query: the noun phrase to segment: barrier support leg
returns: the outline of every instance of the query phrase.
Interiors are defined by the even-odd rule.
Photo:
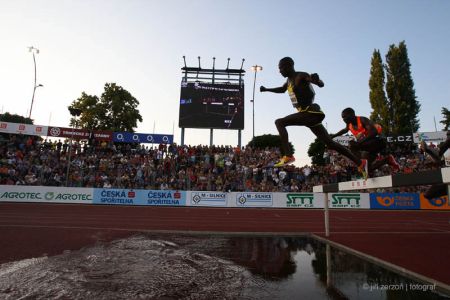
[[[331,271],[331,247],[327,242],[326,247],[326,274],[327,278],[326,282],[327,288],[330,288],[332,286]]]
[[[325,229],[325,236],[328,237],[329,237],[329,206],[328,197],[328,193],[324,193],[324,211]]]

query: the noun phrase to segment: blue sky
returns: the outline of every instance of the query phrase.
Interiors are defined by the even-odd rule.
[[[391,44],[406,40],[416,94],[423,108],[419,115],[421,131],[434,131],[434,116],[440,130],[441,108],[450,106],[450,39],[450,1],[282,1],[246,0],[210,1],[12,1],[0,0],[0,78],[1,92],[0,111],[26,115],[30,107],[33,88],[33,61],[27,47],[32,45],[40,49],[37,59],[38,82],[45,86],[36,91],[32,117],[36,124],[67,126],[70,115],[66,107],[83,93],[101,95],[105,82],[115,82],[125,88],[140,101],[139,109],[144,120],[136,130],[143,133],[152,132],[154,122],[158,133],[171,133],[175,125],[175,141],[180,142],[178,119],[182,57],[186,56],[188,65],[197,66],[197,56],[202,56],[202,67],[212,67],[212,57],[216,57],[216,68],[226,67],[227,57],[231,58],[230,67],[240,68],[241,59],[245,57],[246,81],[245,127],[242,141],[245,145],[252,137],[252,109],[251,105],[253,77],[250,67],[256,63],[265,69],[257,75],[257,86],[275,87],[283,84],[284,80],[278,72],[277,64],[280,58],[290,55],[295,61],[297,70],[319,73],[326,86],[316,90],[316,100],[327,115],[325,122],[330,132],[336,132],[344,126],[340,116],[341,109],[352,106],[358,114],[368,116],[370,112],[368,83],[371,57],[374,49],[380,49],[383,59]],[[257,93],[255,97],[255,127],[256,135],[277,133],[273,120],[294,112],[287,94]],[[289,136],[297,151],[298,166],[309,162],[306,151],[314,137],[306,127],[288,127]],[[209,130],[186,129],[185,143],[193,145],[209,143]],[[215,130],[214,144],[237,145],[237,131]]]

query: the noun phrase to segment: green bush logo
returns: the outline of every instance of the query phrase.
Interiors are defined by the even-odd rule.
[[[53,200],[54,198],[54,192],[47,192],[44,196],[45,199],[48,200]]]

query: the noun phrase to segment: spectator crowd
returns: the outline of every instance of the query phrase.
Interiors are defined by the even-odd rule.
[[[287,166],[283,168],[274,168],[273,163],[280,155],[278,148],[255,149],[248,147],[214,146],[201,146],[159,145],[155,147],[136,145],[101,142],[90,143],[75,141],[71,144],[67,141],[43,141],[40,137],[16,135],[3,135],[0,145],[0,185],[27,185],[140,189],[167,190],[232,191],[280,192],[311,192],[314,185],[359,179],[358,172],[352,162],[332,151],[327,151],[324,156],[326,162],[325,166]],[[390,150],[401,166],[401,172],[409,173],[430,169],[431,165],[426,157],[413,144],[408,146],[394,147]],[[375,172],[374,176],[381,176],[391,174],[390,166],[385,166]],[[423,187],[407,187],[397,191],[414,192]]]

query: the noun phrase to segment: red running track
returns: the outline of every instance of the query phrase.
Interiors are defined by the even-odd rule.
[[[66,250],[73,250],[94,244],[100,240],[106,241],[124,237],[143,231],[172,231],[187,232],[249,234],[279,234],[291,236],[310,233],[324,237],[324,210],[304,209],[221,208],[178,207],[114,206],[30,203],[0,203],[0,263],[38,256],[59,254]],[[357,210],[332,210],[330,214],[330,234],[329,240],[445,284],[450,285],[450,211],[391,211]]]

